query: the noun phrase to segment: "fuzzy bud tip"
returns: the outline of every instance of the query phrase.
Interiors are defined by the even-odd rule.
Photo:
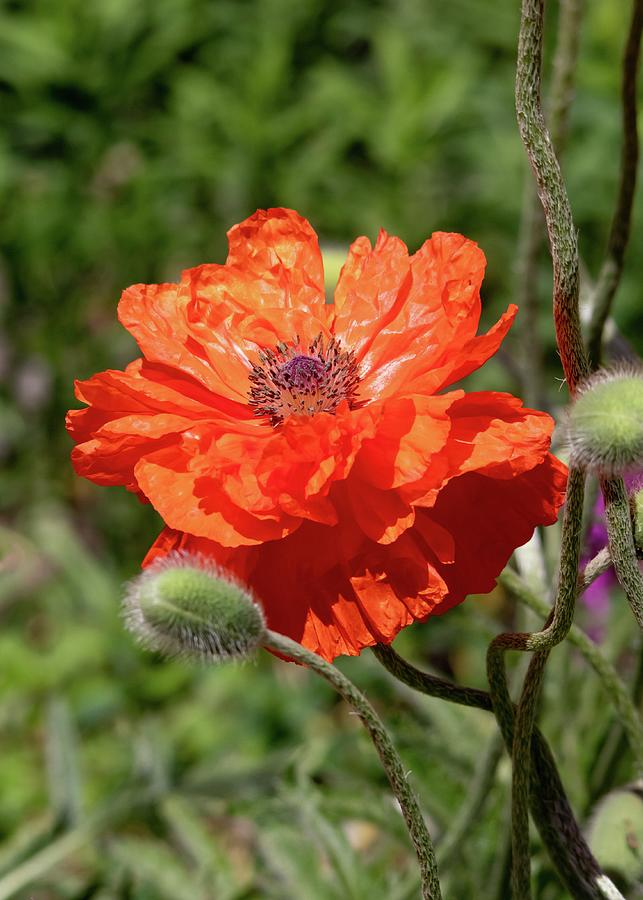
[[[265,622],[262,610],[248,588],[223,569],[202,555],[175,551],[154,562],[127,585],[124,601],[124,617],[127,626],[147,648],[171,656],[190,657],[211,663],[248,657],[261,643],[265,630]]]
[[[568,419],[568,431],[572,462],[606,477],[619,475],[643,465],[643,371],[634,369],[599,371],[585,383],[571,408]]]

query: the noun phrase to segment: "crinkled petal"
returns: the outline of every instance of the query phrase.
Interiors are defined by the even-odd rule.
[[[350,248],[347,261],[340,274],[334,297],[335,315],[334,332],[345,347],[353,352],[360,363],[363,372],[368,372],[369,365],[365,358],[371,345],[377,342],[378,334],[395,318],[405,301],[411,284],[408,249],[401,240],[381,231],[373,249],[367,238],[359,238]],[[368,393],[369,399],[375,399],[375,395]]]
[[[305,346],[320,334],[328,337],[332,312],[321,302],[313,308],[287,304],[283,296],[267,293],[265,287],[250,271],[239,269],[232,265],[207,265],[184,271],[180,284],[135,285],[124,291],[119,304],[119,319],[135,338],[147,360],[173,368],[195,380],[220,398],[219,405],[226,403],[241,418],[251,415],[248,405],[249,374],[263,348],[274,348],[279,341],[294,342],[298,336]]]
[[[390,544],[375,543],[346,518],[333,528],[309,522],[284,539],[250,547],[226,548],[219,544],[176,531],[165,530],[147,555],[144,565],[174,549],[201,552],[219,561],[251,586],[264,607],[269,627],[289,636],[331,661],[337,655],[354,655],[377,642],[390,642],[406,625],[443,612],[462,601],[468,594],[489,592],[514,549],[527,541],[537,526],[552,524],[564,499],[567,468],[549,454],[542,463],[510,480],[472,473],[451,480],[432,509],[416,509],[415,523]]]
[[[289,417],[278,430],[273,431],[265,442],[254,469],[254,475],[263,493],[273,498],[279,507],[293,514],[329,524],[335,524],[337,520],[336,508],[327,500],[332,484],[347,477],[363,442],[374,433],[376,411],[369,408],[350,410],[344,402],[332,416],[325,414],[308,417]]]
[[[356,347],[362,371],[362,389],[371,399],[389,397],[400,391],[409,392],[407,385],[417,383],[417,391],[432,392],[442,385],[431,380],[432,369],[444,370],[442,384],[446,384],[451,370],[464,369],[471,362],[470,372],[479,365],[483,347],[474,341],[480,315],[480,288],[486,263],[484,255],[477,245],[460,235],[438,232],[433,235],[414,256],[409,258],[405,245],[398,240],[382,234],[372,252],[363,238],[352,246],[336,292],[336,335]]]
[[[72,461],[78,473],[100,484],[122,484],[137,490],[133,467],[142,455],[178,442],[180,433],[193,428],[196,422],[226,419],[226,414],[215,406],[219,399],[186,375],[136,359],[124,372],[112,370],[100,373],[85,381],[76,383],[76,397],[90,405],[83,409],[70,411],[67,416],[67,429],[77,445],[72,452]]]
[[[402,398],[391,398],[380,405],[381,411],[377,421],[377,430],[373,436],[365,440],[357,458],[354,471],[359,478],[383,490],[393,488],[422,479],[430,468],[434,470],[437,465],[442,472],[444,465],[440,460],[440,455],[448,440],[452,425],[450,410],[453,404],[465,395],[463,391],[456,391],[438,396],[415,395]]]
[[[323,263],[317,236],[307,220],[292,210],[281,207],[258,211],[228,232],[229,250],[227,265],[238,268],[249,276],[259,288],[266,306],[314,311],[325,304]]]
[[[133,335],[146,359],[151,362],[169,366],[190,376],[213,393],[235,403],[243,416],[247,401],[249,366],[236,347],[232,333],[225,327],[205,333],[191,317],[191,295],[189,281],[181,284],[135,285],[124,291],[119,303],[118,314],[121,324]]]
[[[136,482],[170,527],[217,541],[227,547],[280,538],[291,533],[304,518],[334,526],[339,518],[330,494],[333,484],[347,477],[363,440],[373,433],[375,427],[371,409],[352,410],[342,403],[335,416],[290,417],[279,429],[257,422],[242,423],[210,422],[203,427],[196,425],[180,435],[181,445],[169,452],[151,453],[140,459],[133,470]]]
[[[242,363],[246,376],[242,381],[244,388],[244,400],[247,400],[247,373],[258,358],[258,351],[263,348],[274,348],[279,342],[294,343],[298,336],[302,344],[307,345],[320,333],[328,340],[333,310],[323,303],[294,305],[287,304],[283,290],[277,291],[251,271],[231,264],[221,265],[207,264],[183,272],[181,290],[190,296],[186,311],[193,338],[199,343],[215,371],[225,380],[230,353],[234,353]]]
[[[448,437],[421,479],[403,488],[403,494],[416,505],[431,506],[449,481],[469,472],[478,472],[498,478],[511,478],[541,463],[549,450],[554,421],[547,413],[525,408],[519,399],[509,394],[494,392],[474,392],[460,395],[448,409],[450,424]]]
[[[459,348],[455,347],[430,369],[420,366],[414,373],[405,386],[406,390],[438,391],[464,378],[479,368],[496,353],[512,325],[518,311],[514,303],[510,305],[497,322],[484,334],[469,339]]]
[[[384,544],[391,544],[414,523],[415,510],[401,495],[397,490],[381,490],[355,477],[346,481],[346,493],[349,500],[350,511],[357,527],[361,529],[367,537],[376,542]]]
[[[448,408],[452,426],[445,449],[451,472],[456,471],[461,474],[471,471],[491,474],[496,478],[510,478],[532,468],[543,460],[549,448],[555,422],[549,414],[524,407],[520,399],[506,393],[486,391],[467,393]]]
[[[559,509],[564,501],[567,478],[567,467],[549,453],[539,465],[512,478],[497,478],[482,474],[470,473],[454,479],[440,492],[437,502],[430,510],[417,509],[416,522],[420,523],[425,518],[439,525],[454,537],[454,560],[448,564],[438,562],[437,567],[448,585],[449,590],[446,604],[436,611],[442,611],[462,601],[468,594],[489,592],[494,586],[497,578],[514,550],[529,540],[537,526],[551,525],[556,521]]]
[[[216,540],[226,546],[244,546],[279,539],[295,530],[302,521],[273,508],[249,513],[243,506],[233,502],[214,479],[194,471],[192,465],[194,458],[184,447],[173,446],[165,450],[160,450],[142,457],[133,468],[136,482],[169,527]]]

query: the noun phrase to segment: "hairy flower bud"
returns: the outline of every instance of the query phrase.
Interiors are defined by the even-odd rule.
[[[640,855],[636,852],[643,840],[643,797],[637,783],[612,791],[601,799],[591,816],[588,828],[589,844],[597,859],[604,869],[617,874],[628,885],[634,885],[639,881],[641,873]]]
[[[124,615],[127,626],[147,648],[172,656],[185,656],[213,662],[248,657],[260,644],[266,628],[263,612],[248,589],[227,572],[201,555],[175,551],[155,562],[128,584],[124,600]]]
[[[587,381],[579,393],[569,413],[568,430],[572,462],[606,476],[618,475],[643,465],[643,372],[634,368],[599,372]]]

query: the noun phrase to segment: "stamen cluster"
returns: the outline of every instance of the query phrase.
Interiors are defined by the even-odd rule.
[[[320,412],[333,413],[344,399],[352,409],[356,404],[356,394],[359,383],[357,363],[352,352],[342,350],[340,341],[333,336],[325,347],[321,332],[309,345],[307,350],[303,349],[297,335],[291,346],[283,342],[278,343],[275,350],[265,349],[259,352],[260,364],[255,364],[249,376],[252,386],[249,392],[249,402],[257,416],[269,416],[272,426],[280,425],[290,415],[311,416]]]

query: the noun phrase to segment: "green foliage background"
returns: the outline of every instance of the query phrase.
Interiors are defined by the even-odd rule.
[[[225,230],[261,206],[289,205],[309,217],[327,247],[343,248],[357,235],[385,227],[416,248],[432,230],[460,230],[480,243],[488,256],[484,320],[491,321],[515,293],[516,243],[526,169],[514,121],[512,84],[519,4],[476,0],[139,0],[7,1],[0,6],[0,511],[4,525],[0,538],[0,731],[0,872],[9,872],[50,842],[61,856],[42,868],[34,886],[8,896],[44,898],[311,898],[413,898],[418,890],[408,843],[367,739],[326,687],[298,668],[264,659],[248,667],[206,671],[155,659],[137,649],[118,621],[120,584],[134,573],[160,526],[154,512],[120,490],[105,491],[76,479],[69,464],[63,414],[73,403],[73,379],[126,364],[137,350],[114,316],[119,292],[130,283],[176,279],[182,268],[225,257]],[[619,137],[618,65],[625,33],[624,4],[588,2],[565,169],[588,272],[598,269],[616,188]],[[492,724],[486,716],[399,692],[368,653],[340,664],[371,695],[392,727],[437,836],[447,831],[463,801]],[[600,794],[632,777],[629,756],[609,749],[619,737],[596,684],[576,656],[561,648],[551,665],[544,722],[577,810],[585,818]],[[470,683],[484,686],[484,645],[516,615],[499,592],[402,634],[398,645],[412,657]],[[469,838],[443,872],[448,897],[506,898],[507,764],[502,762],[495,788]],[[614,315],[622,331],[640,352],[643,347],[641,196],[627,268]],[[551,408],[562,404],[549,308],[550,267],[543,253],[539,284]],[[623,603],[615,603],[606,651],[627,674],[632,666],[632,630]],[[469,385],[515,390],[515,342]],[[563,898],[546,858],[535,846],[538,897]],[[56,849],[68,828],[78,840],[67,853]]]

